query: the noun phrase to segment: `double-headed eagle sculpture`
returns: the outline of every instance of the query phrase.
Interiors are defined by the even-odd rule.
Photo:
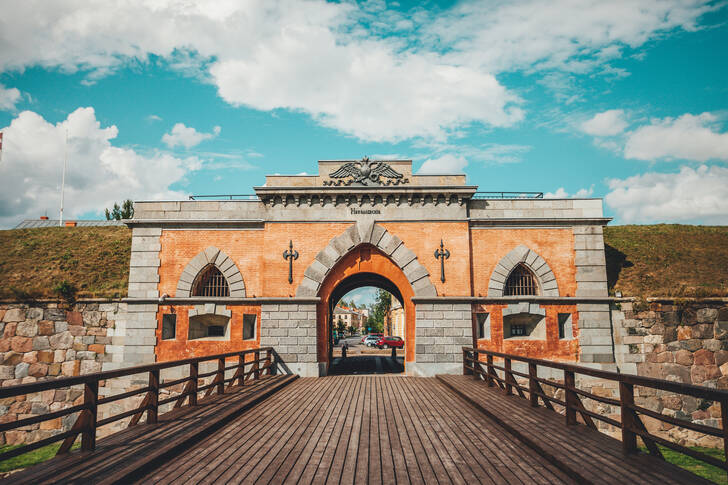
[[[387,185],[391,184],[406,183],[406,179],[403,180],[403,175],[395,171],[390,165],[385,162],[379,161],[373,161],[366,157],[361,160],[346,163],[333,172],[328,176],[335,179],[344,179],[351,176],[352,180],[343,181],[336,183],[332,181],[329,185],[350,185],[354,184],[369,185],[378,185],[382,184],[381,176],[392,180],[387,180]]]

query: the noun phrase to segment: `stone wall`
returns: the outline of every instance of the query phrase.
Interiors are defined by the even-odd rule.
[[[682,301],[655,299],[646,303],[622,302],[612,311],[616,364],[620,372],[721,389],[728,389],[728,299]],[[637,386],[635,390],[635,404],[666,415],[713,427],[720,426],[720,405],[717,403]],[[642,419],[649,431],[688,446],[722,446],[722,440],[660,422],[642,415]],[[602,396],[618,397],[617,386],[597,380],[585,380],[580,385]],[[619,409],[612,406],[591,403],[599,412],[618,419]],[[606,431],[616,431],[605,426]]]
[[[124,312],[125,303],[111,302],[81,302],[70,306],[54,302],[36,303],[0,303],[0,387],[36,382],[40,380],[100,372],[104,364],[112,361],[119,352],[119,346],[114,344],[117,317]],[[82,386],[67,389],[46,391],[30,395],[0,400],[0,423],[55,411],[81,403],[83,391]],[[75,420],[75,414],[0,434],[0,443],[9,445],[37,441],[70,428]]]
[[[432,376],[442,373],[462,373],[462,346],[472,346],[472,305],[468,303],[417,303],[416,309],[415,363],[406,364],[410,367],[407,371],[408,375],[423,376]]]
[[[317,351],[316,304],[312,303],[299,304],[295,303],[282,303],[278,304],[263,304],[261,308],[261,328],[260,343],[261,347],[273,347],[290,371],[303,377],[317,377],[321,373],[325,374],[325,369],[319,369],[317,363]]]

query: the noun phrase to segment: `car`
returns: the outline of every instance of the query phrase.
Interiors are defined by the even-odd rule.
[[[385,348],[404,348],[404,342],[402,338],[397,336],[386,336],[378,339],[375,345],[380,349]]]
[[[374,333],[372,334],[367,334],[362,336],[360,343],[364,344],[367,342],[365,342],[368,337],[373,337],[371,336],[380,337],[384,335],[380,333]]]
[[[382,337],[379,335],[369,335],[367,336],[366,336],[363,343],[368,347],[372,347],[376,345],[377,341]]]

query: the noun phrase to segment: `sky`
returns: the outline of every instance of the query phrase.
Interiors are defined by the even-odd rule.
[[[67,159],[65,210],[66,218],[103,218],[103,209],[123,200],[185,199],[191,194],[249,194],[272,173],[316,173],[318,159],[411,158],[418,173],[467,173],[468,182],[485,191],[543,191],[547,197],[601,197],[614,224],[675,223],[728,224],[728,6],[725,1],[675,0],[610,1],[588,0],[361,2],[215,0],[89,1],[0,0],[0,127],[4,137],[0,173],[0,228],[12,228],[25,218],[58,217],[63,160]]]

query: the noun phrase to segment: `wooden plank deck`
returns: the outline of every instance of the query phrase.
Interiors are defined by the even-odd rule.
[[[489,484],[626,483],[708,483],[689,473],[646,455],[624,457],[617,441],[581,426],[565,427],[562,417],[542,408],[530,408],[526,400],[506,396],[466,376],[441,376],[437,378],[418,378],[388,375],[354,375],[296,379],[291,376],[268,377],[240,391],[218,396],[199,405],[165,414],[157,425],[135,427],[99,441],[96,452],[72,453],[11,476],[8,483],[209,483],[304,484],[315,483],[376,484],[485,483]]]
[[[675,466],[645,454],[624,455],[620,441],[583,425],[565,426],[564,417],[543,407],[532,408],[528,401],[515,395],[507,396],[497,387],[489,387],[482,381],[477,381],[471,376],[442,375],[437,378],[453,391],[530,446],[534,450],[560,466],[581,482],[596,483],[639,483],[652,484],[711,483]]]
[[[543,458],[434,379],[377,375],[301,379],[241,415],[228,425],[157,469],[138,478],[138,483],[302,483],[373,483],[499,483],[576,483],[573,479]]]
[[[264,376],[258,380],[246,382],[245,386],[236,386],[229,389],[226,394],[212,396],[199,400],[197,406],[179,408],[161,415],[157,424],[149,425],[141,424],[109,436],[97,442],[96,450],[92,452],[71,452],[12,475],[0,483],[25,484],[64,483],[128,483],[129,477],[139,475],[139,470],[177,454],[198,440],[236,417],[243,411],[252,407],[296,380],[296,375]]]

